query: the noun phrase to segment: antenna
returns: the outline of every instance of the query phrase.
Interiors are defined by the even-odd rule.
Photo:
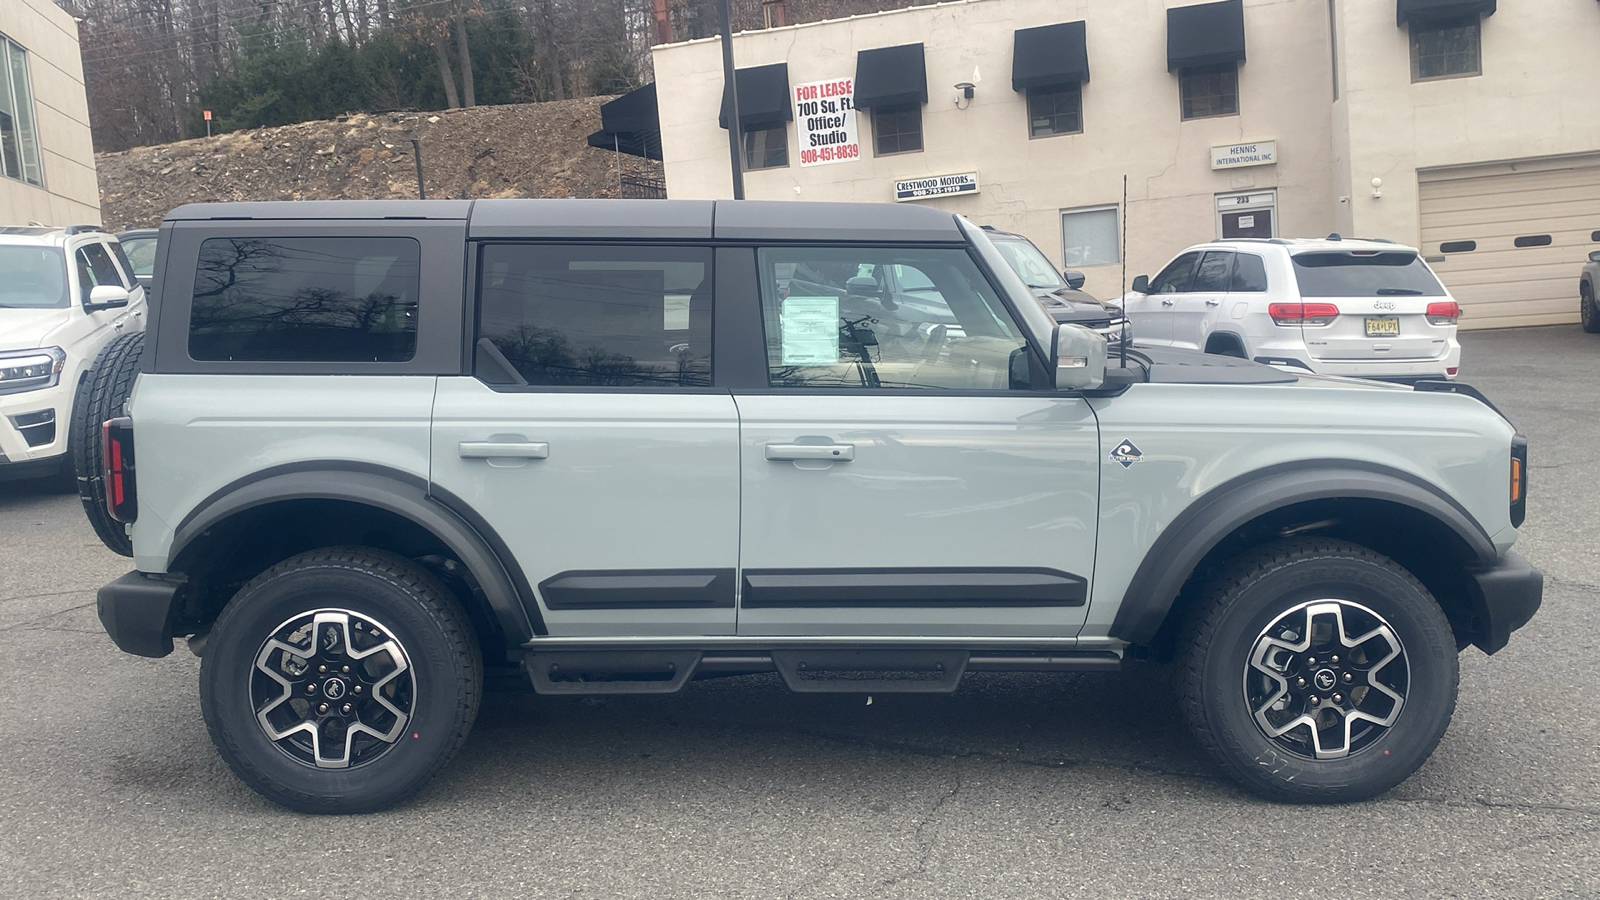
[[[1121,268],[1122,288],[1121,298],[1123,319],[1119,329],[1120,361],[1120,367],[1125,369],[1127,365],[1127,330],[1128,314],[1127,283],[1127,246],[1126,242],[1127,226],[1127,192],[1128,176],[1124,173],[1122,200],[1119,216],[1121,227],[1121,254],[1122,264]]]

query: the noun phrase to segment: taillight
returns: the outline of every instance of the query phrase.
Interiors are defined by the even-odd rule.
[[[1527,439],[1519,434],[1512,438],[1509,478],[1510,520],[1513,527],[1520,527],[1525,519],[1528,487]]]
[[[1267,309],[1277,325],[1294,325],[1321,326],[1329,324],[1340,314],[1337,306],[1331,303],[1311,303],[1290,302],[1286,303],[1271,303]]]
[[[1454,301],[1430,302],[1426,309],[1426,318],[1433,325],[1448,325],[1455,324],[1460,316],[1460,309],[1458,303]]]
[[[132,418],[118,417],[102,424],[102,442],[105,500],[108,512],[115,521],[132,524],[137,518],[137,500]]]

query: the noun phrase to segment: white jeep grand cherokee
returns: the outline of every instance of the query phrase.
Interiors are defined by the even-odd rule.
[[[1140,344],[1193,348],[1319,374],[1408,382],[1427,379],[1455,379],[1460,364],[1460,346],[1455,336],[1460,307],[1414,249],[1382,241],[1328,239],[1229,239],[1186,248],[1153,278],[1138,276],[1123,303]]]
[[[0,227],[0,479],[72,474],[68,435],[75,390],[98,352],[118,334],[143,330],[144,295],[115,237],[94,226],[42,227]]]

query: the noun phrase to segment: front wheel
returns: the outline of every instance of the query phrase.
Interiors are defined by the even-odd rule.
[[[1581,286],[1580,299],[1580,313],[1582,325],[1585,332],[1592,333],[1600,333],[1600,310],[1596,310],[1596,301],[1592,286],[1585,284]]]
[[[1447,729],[1457,697],[1458,651],[1448,621],[1429,591],[1397,563],[1364,547],[1342,541],[1300,539],[1267,545],[1237,560],[1210,584],[1188,628],[1180,694],[1187,720],[1206,750],[1247,788],[1269,799],[1297,802],[1350,802],[1374,797],[1403,781],[1427,759]]]
[[[481,659],[468,619],[447,590],[422,567],[397,555],[361,547],[310,551],[283,561],[245,585],[221,613],[210,635],[200,674],[202,710],[214,744],[236,774],[265,797],[296,811],[312,813],[359,813],[383,810],[412,796],[460,749],[474,720],[481,692]]]

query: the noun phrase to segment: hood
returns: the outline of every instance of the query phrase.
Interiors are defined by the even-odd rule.
[[[26,309],[0,308],[0,350],[14,350],[33,349],[48,345],[48,339],[53,332],[72,320],[73,308]]]

